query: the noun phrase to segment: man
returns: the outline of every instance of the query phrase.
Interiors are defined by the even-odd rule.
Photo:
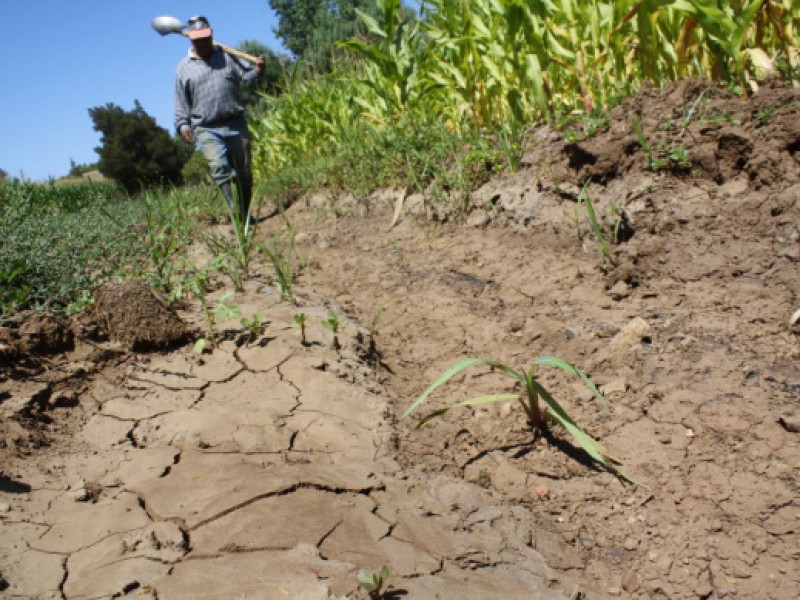
[[[248,233],[250,225],[250,207],[253,183],[251,164],[250,136],[244,114],[244,106],[240,98],[240,82],[253,83],[264,73],[264,57],[259,57],[254,68],[225,53],[213,43],[213,32],[207,19],[201,15],[188,20],[187,33],[192,45],[188,55],[179,63],[176,72],[175,115],[176,130],[188,144],[197,143],[209,164],[212,177],[220,188],[233,215]],[[232,185],[235,180],[238,186],[238,194],[234,195]]]

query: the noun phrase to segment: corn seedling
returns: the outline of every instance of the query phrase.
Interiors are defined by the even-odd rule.
[[[358,574],[359,583],[361,588],[367,591],[371,600],[379,600],[384,597],[384,587],[387,585],[389,576],[389,569],[387,565],[383,565],[381,569],[378,573],[373,573],[366,569],[361,569]]]
[[[593,382],[581,371],[565,360],[554,356],[543,356],[536,359],[528,371],[517,371],[497,361],[484,358],[465,358],[458,361],[446,370],[407,408],[402,417],[406,417],[419,407],[434,391],[458,373],[472,366],[484,365],[496,370],[522,384],[525,393],[506,393],[477,396],[437,410],[426,416],[419,422],[418,428],[442,416],[454,407],[483,405],[497,402],[517,400],[523,409],[530,425],[537,434],[545,431],[548,426],[548,417],[563,426],[582,449],[597,463],[636,485],[636,482],[617,470],[611,463],[617,461],[611,457],[602,445],[582,430],[537,378],[538,367],[551,366],[580,379],[587,387],[602,407],[608,410],[608,405]],[[544,401],[546,408],[541,407],[540,401]]]
[[[306,330],[307,316],[304,312],[299,312],[294,315],[294,326],[300,329],[301,335],[301,343],[304,347],[308,345],[306,338]]]
[[[584,185],[579,196],[576,206],[576,218],[580,207],[584,206],[590,225],[592,231],[596,241],[598,249],[603,259],[605,265],[613,267],[617,266],[618,262],[613,254],[605,237],[602,226],[597,217],[596,212],[587,192],[589,182],[587,181]]]
[[[332,332],[333,336],[331,348],[338,352],[341,348],[338,338],[338,334],[341,323],[339,318],[336,312],[330,311],[326,320],[323,320],[321,324]]]
[[[273,269],[272,276],[273,280],[281,295],[281,297],[295,304],[294,287],[294,275],[291,252],[293,248],[293,242],[287,252],[282,251],[278,246],[277,242],[273,242],[272,249],[262,245],[262,250],[267,257],[271,264]]]
[[[388,301],[383,301],[380,306],[376,312],[371,322],[369,330],[370,336],[374,338],[377,334],[381,319],[384,312],[386,308]]]
[[[212,264],[214,269],[228,276],[232,283],[235,291],[239,292],[243,290],[249,275],[250,266],[257,248],[252,237],[246,236],[237,236],[232,240],[224,234],[209,230],[204,233],[204,239],[209,252],[213,255]]]

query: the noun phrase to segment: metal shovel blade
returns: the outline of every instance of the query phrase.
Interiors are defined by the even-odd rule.
[[[151,23],[152,27],[161,35],[176,33],[183,34],[184,24],[179,20],[170,16],[158,16],[153,19]]]

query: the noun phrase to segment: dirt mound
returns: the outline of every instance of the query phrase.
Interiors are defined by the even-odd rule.
[[[134,351],[162,350],[184,343],[189,332],[187,326],[179,316],[167,306],[165,301],[156,294],[149,285],[139,280],[130,280],[122,282],[106,284],[97,292],[94,316],[111,339],[119,342]]]
[[[0,363],[8,363],[13,359],[17,359],[22,355],[49,355],[74,349],[74,335],[69,320],[57,315],[46,313],[33,313],[20,323],[11,323],[7,326],[0,328]]]
[[[533,165],[543,162],[552,165],[554,178],[581,184],[588,179],[604,184],[617,177],[629,176],[636,172],[668,172],[677,176],[709,179],[721,185],[744,172],[756,188],[774,186],[788,175],[796,175],[798,171],[797,153],[800,146],[800,106],[793,88],[775,85],[764,88],[749,102],[706,80],[690,79],[677,82],[661,89],[647,87],[611,111],[609,121],[597,124],[601,131],[587,139],[577,141],[563,140],[539,148],[526,162]],[[580,137],[582,132],[576,132],[568,138]]]

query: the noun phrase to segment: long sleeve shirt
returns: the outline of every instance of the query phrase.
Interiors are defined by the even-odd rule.
[[[225,53],[218,47],[214,47],[213,54],[208,62],[196,56],[193,50],[178,65],[176,70],[175,101],[175,128],[179,134],[183,128],[201,126],[211,126],[217,123],[238,118],[244,114],[244,106],[240,98],[240,82],[250,83],[258,80],[259,76],[255,68],[243,64],[235,58]]]

